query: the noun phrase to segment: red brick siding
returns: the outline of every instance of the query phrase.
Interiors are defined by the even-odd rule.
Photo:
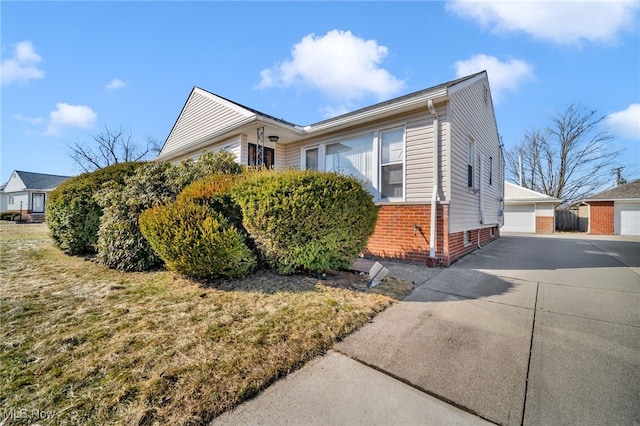
[[[591,234],[604,235],[613,235],[615,231],[614,226],[614,201],[603,201],[601,202],[589,202],[590,206],[590,214],[589,221]]]
[[[449,234],[449,205],[438,205],[436,223],[436,254],[437,260],[429,259],[430,213],[430,205],[415,205],[411,206],[403,205],[386,205],[381,207],[374,233],[369,240],[365,250],[365,255],[384,258],[426,262],[433,266],[437,264],[447,266],[464,255],[476,249],[478,244],[478,229],[470,230],[470,243],[465,246],[462,232]],[[499,237],[499,228],[494,227],[494,237],[490,237],[490,228],[480,229],[480,244],[483,245]],[[419,229],[414,231],[414,225],[418,225]]]
[[[411,260],[416,261],[426,261],[429,255],[430,205],[400,206],[385,205],[380,208],[374,233],[368,242],[365,253],[376,257]],[[418,225],[419,229],[414,232],[414,225]]]
[[[491,236],[491,228],[485,228],[475,229],[469,231],[469,243],[464,244],[464,232],[449,234],[449,240],[448,253],[443,259],[443,264],[447,266],[454,262],[456,260],[478,248],[478,240],[480,240],[480,246],[482,246],[498,238],[499,238],[499,229],[497,226],[493,228],[493,236]]]
[[[536,233],[547,234],[552,234],[554,231],[554,217],[540,217],[536,216]]]

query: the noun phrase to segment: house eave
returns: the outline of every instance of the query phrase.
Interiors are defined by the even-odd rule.
[[[597,202],[618,202],[616,201],[623,202],[640,202],[640,197],[635,197],[637,198],[616,198],[596,199],[586,199],[582,201],[586,203]]]
[[[307,135],[314,136],[346,128],[371,121],[377,119],[381,119],[424,107],[426,109],[427,102],[431,99],[435,103],[440,103],[448,100],[447,89],[446,87],[436,91],[424,93],[407,99],[378,107],[348,114],[315,124],[307,126],[303,128]]]
[[[194,153],[206,148],[208,146],[222,141],[234,135],[242,133],[247,133],[259,127],[263,126],[278,130],[280,138],[286,133],[289,139],[294,138],[298,138],[305,133],[299,126],[288,126],[280,121],[256,114],[254,114],[227,127],[210,134],[204,136],[187,145],[175,150],[159,155],[151,161],[170,161],[182,157],[188,153]],[[278,143],[287,143],[283,141]],[[269,135],[265,134],[265,137]]]

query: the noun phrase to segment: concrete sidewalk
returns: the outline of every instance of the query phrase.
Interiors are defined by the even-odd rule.
[[[458,409],[376,370],[331,350],[327,355],[314,359],[302,368],[270,386],[256,398],[241,405],[234,411],[226,413],[214,420],[210,425],[316,425],[320,426],[343,425],[451,425],[481,425],[490,424],[475,416]]]

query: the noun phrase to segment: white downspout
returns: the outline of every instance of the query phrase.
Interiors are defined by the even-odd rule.
[[[483,225],[485,224],[484,217],[484,155],[480,152],[479,158],[480,162],[479,173],[480,174],[479,179],[479,202],[480,224]]]
[[[433,117],[434,150],[433,161],[433,185],[431,201],[430,235],[429,243],[430,247],[430,251],[429,255],[431,258],[435,258],[436,244],[436,230],[437,208],[438,178],[438,173],[439,165],[438,161],[439,143],[439,122],[437,112],[434,107],[433,100],[429,99],[427,103],[428,108]]]

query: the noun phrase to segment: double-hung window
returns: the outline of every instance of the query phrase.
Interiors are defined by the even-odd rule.
[[[474,187],[474,175],[475,153],[475,143],[472,138],[469,138],[468,143],[468,150],[467,173],[467,185],[470,189]]]
[[[404,194],[404,127],[380,132],[381,161],[380,162],[380,191],[381,197],[385,199],[398,198],[402,198]]]
[[[302,149],[302,169],[333,171],[352,176],[360,180],[365,188],[378,200],[394,200],[403,199],[404,195],[405,173],[405,127],[399,127],[390,129],[378,130],[344,139],[335,140],[316,146],[307,147]]]

